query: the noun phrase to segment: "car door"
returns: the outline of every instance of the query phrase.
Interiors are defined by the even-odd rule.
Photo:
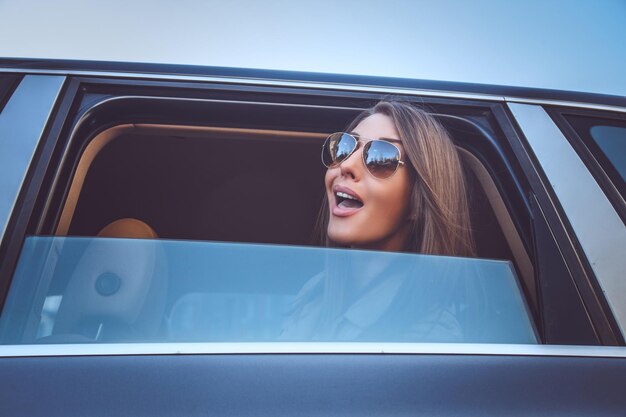
[[[159,74],[158,68],[147,66],[134,75],[120,70],[98,73],[79,68],[23,70],[0,115],[0,168],[6,176],[3,206],[0,281],[2,285],[0,408],[6,415],[90,415],[321,414],[526,415],[530,414],[619,415],[625,406],[621,388],[626,380],[620,297],[611,268],[620,261],[614,254],[598,261],[596,244],[585,233],[587,223],[575,216],[578,202],[561,189],[560,156],[576,160],[571,147],[542,105],[507,101],[499,95],[423,90],[406,80],[361,79],[348,84],[342,76],[328,82],[328,76],[274,73],[220,74],[208,68],[199,74]],[[419,267],[476,271],[481,278],[495,277],[484,285],[491,301],[483,316],[467,308],[466,322],[478,317],[486,323],[465,342],[411,341],[377,338],[357,342],[281,340],[269,317],[280,317],[290,299],[328,257],[355,262],[361,254],[320,248],[308,242],[319,193],[318,149],[325,134],[342,129],[348,119],[390,93],[429,107],[451,132],[474,180],[482,259],[440,261],[414,255]],[[566,173],[578,179],[578,192],[594,192],[594,227],[608,228],[616,237],[614,251],[622,244],[624,225],[612,203],[585,169]],[[96,271],[98,262],[108,256],[114,265],[125,265],[147,283],[109,307],[97,301],[118,296],[127,283],[122,270]],[[265,195],[280,201],[284,188],[310,190],[294,201],[295,213],[274,218],[274,206],[263,206]],[[140,218],[142,233],[115,235],[112,224],[124,217]],[[251,199],[257,204],[262,221],[239,214]],[[541,141],[547,138],[570,151],[541,150]],[[367,254],[400,265],[405,258],[392,254]],[[238,172],[223,169],[225,161],[237,160]],[[241,197],[241,183],[252,184],[250,192]],[[90,322],[96,310],[108,319]]]

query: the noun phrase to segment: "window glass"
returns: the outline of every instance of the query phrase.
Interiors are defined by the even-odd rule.
[[[598,162],[617,190],[621,193],[622,197],[626,198],[626,121],[617,119],[589,117],[583,116],[568,116],[567,119],[578,134],[587,148]]]
[[[593,139],[603,153],[619,173],[623,181],[626,180],[626,127],[597,125],[591,127],[590,132]]]
[[[27,237],[24,245],[0,322],[3,344],[117,342],[309,342],[313,341],[523,343],[536,343],[537,339],[510,262],[413,254],[292,246],[173,240],[63,237]]]

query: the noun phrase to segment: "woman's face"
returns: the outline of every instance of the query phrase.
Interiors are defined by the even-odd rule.
[[[379,179],[370,174],[363,163],[362,154],[363,145],[372,139],[385,138],[399,140],[399,136],[391,118],[383,114],[377,113],[366,118],[355,127],[353,133],[360,135],[358,149],[338,166],[327,170],[325,177],[325,185],[329,204],[330,216],[327,233],[330,239],[339,244],[357,248],[393,251],[401,251],[404,247],[408,236],[409,200],[412,185],[407,165],[400,166],[390,178]],[[345,193],[357,198],[362,204],[346,201],[337,196],[337,192]],[[397,144],[401,151],[401,159],[406,162],[404,151],[401,145]]]

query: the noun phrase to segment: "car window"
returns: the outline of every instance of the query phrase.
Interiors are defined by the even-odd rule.
[[[426,255],[290,246],[126,238],[32,237],[26,239],[2,316],[3,343],[144,342],[227,342],[324,341],[514,343],[536,343],[537,339],[510,262]]]
[[[50,173],[51,190],[38,221],[40,228],[26,233],[20,259],[43,250],[35,242],[53,239],[36,273],[25,266],[34,263],[16,259],[21,247],[15,247],[16,267],[2,318],[4,343],[58,343],[100,341],[263,341],[364,340],[377,341],[533,343],[543,337],[539,313],[540,295],[532,252],[528,215],[514,173],[487,132],[473,125],[491,126],[488,118],[479,112],[470,119],[448,116],[448,112],[468,110],[452,108],[436,114],[451,132],[465,165],[471,199],[471,222],[479,259],[441,258],[443,271],[422,271],[394,259],[428,259],[427,255],[371,254],[380,275],[390,277],[386,285],[355,289],[340,296],[342,303],[333,303],[318,294],[329,276],[337,276],[336,266],[353,264],[354,251],[320,248],[315,236],[315,223],[323,196],[324,167],[320,161],[320,148],[329,132],[340,131],[361,109],[351,107],[274,105],[264,102],[172,99],[165,97],[121,97],[102,101],[98,94],[84,98],[86,108],[93,106],[67,138],[67,152],[57,171]],[[231,269],[258,255],[253,250],[270,245],[276,264],[288,262],[298,248],[316,258],[342,259],[329,271],[320,259],[292,266],[290,275],[255,267],[257,288],[248,289],[250,272],[225,277],[214,287],[202,288],[203,277],[211,276],[210,266],[198,271],[195,283],[179,259],[193,261],[177,249],[193,244],[207,249],[198,259],[209,258],[221,248],[243,248]],[[164,252],[149,266],[127,262],[134,275],[152,277],[146,268],[154,268],[156,277],[145,280],[162,283],[163,290],[150,286],[139,299],[116,297],[124,287],[138,282],[122,280],[116,271],[101,267],[89,248],[107,239],[163,242],[151,253]],[[116,302],[102,311],[79,311],[70,301],[86,299],[83,290]],[[148,233],[101,233],[123,219],[136,219]],[[141,322],[121,320],[119,314],[138,314],[139,304],[153,298]],[[70,285],[70,275],[89,276],[97,271],[101,274],[76,286]],[[248,311],[252,321],[243,325],[241,310],[225,321],[231,308]],[[437,276],[432,288],[421,288],[420,276]],[[387,297],[365,297],[379,307],[359,300],[376,289]],[[329,323],[328,314],[335,319],[346,314],[351,324]],[[392,274],[383,266],[394,263],[405,266]],[[359,311],[379,311],[366,320],[358,317]],[[348,281],[361,274],[338,271]],[[226,328],[206,333],[206,323]],[[188,317],[196,317],[203,325],[188,326]],[[410,298],[421,294],[436,294],[430,299]],[[500,265],[497,273],[487,272],[492,265]],[[288,291],[278,289],[287,282],[292,282]],[[37,289],[24,290],[37,279]],[[366,327],[368,332],[356,332],[354,326]],[[66,322],[65,317],[75,317],[79,322]],[[110,260],[112,266],[126,262]],[[496,285],[508,285],[501,292]]]
[[[604,156],[608,159],[620,175],[623,181],[626,181],[626,124],[622,127],[614,126],[596,125],[591,127],[590,132],[591,136],[602,152]]]
[[[626,198],[626,121],[614,119],[577,116],[571,116],[567,118],[593,156],[598,162],[609,177],[611,181],[619,191],[624,198]]]

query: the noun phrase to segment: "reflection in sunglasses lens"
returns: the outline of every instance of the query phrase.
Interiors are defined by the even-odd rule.
[[[335,154],[333,159],[338,162],[342,161],[348,157],[352,152],[355,148],[356,142],[352,136],[344,134],[343,133],[337,143]]]
[[[399,164],[399,159],[400,157],[398,149],[393,145],[387,142],[378,140],[367,142],[363,150],[363,156],[365,164],[369,171],[376,177],[382,179],[387,178],[394,174]]]
[[[337,133],[330,136],[325,142],[322,153],[323,164],[328,167],[335,166],[340,163],[349,156],[355,149],[357,142],[351,135],[339,133]]]

